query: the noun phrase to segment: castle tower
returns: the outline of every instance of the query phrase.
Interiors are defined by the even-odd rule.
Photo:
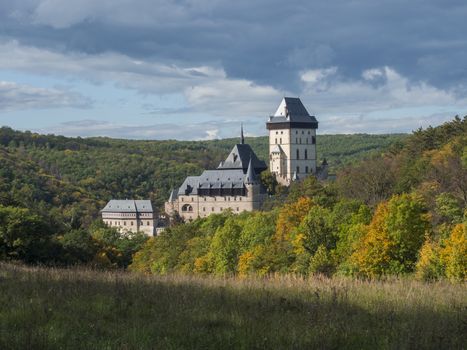
[[[276,179],[280,184],[289,185],[293,178],[295,172],[297,177],[301,179],[312,174],[316,174],[317,165],[316,142],[316,130],[318,127],[318,123],[315,117],[310,115],[299,98],[284,97],[277,110],[273,116],[270,116],[266,125],[269,132],[269,151],[270,163],[269,167],[271,172],[276,175]]]

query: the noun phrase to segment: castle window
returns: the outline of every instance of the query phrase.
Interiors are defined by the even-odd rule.
[[[223,211],[223,209],[224,208],[220,207],[220,211]]]
[[[242,201],[242,197],[239,197],[239,200]]]
[[[126,221],[122,222],[124,223],[124,226],[126,226]]]
[[[305,159],[308,159],[307,149],[305,149]]]
[[[306,166],[305,171],[307,174],[309,171],[309,170],[308,166]]]
[[[135,225],[134,224],[132,220],[131,222],[131,226]]]
[[[283,134],[283,131],[281,131],[281,134]]]
[[[203,212],[207,211],[205,209],[207,208],[203,207]]]
[[[150,222],[148,220],[147,225],[148,226],[150,226]]]
[[[300,137],[299,141],[300,145],[302,143],[302,139]]]
[[[299,149],[297,149],[296,152],[296,159],[300,159],[299,154]]]
[[[275,140],[275,144],[277,144],[277,137]]]
[[[212,207],[212,211],[213,213],[215,209],[213,208],[215,207]]]
[[[312,144],[316,144],[316,137],[314,136],[312,136]]]
[[[310,135],[310,131],[308,131],[308,135]]]
[[[302,134],[303,136],[304,132],[302,129]]]
[[[192,196],[192,201],[193,203],[194,199]]]
[[[298,130],[296,130],[296,134],[298,134]]]
[[[280,138],[280,144],[282,144],[282,138]]]
[[[236,208],[237,212],[239,211],[239,207]]]
[[[296,173],[299,174],[300,173],[300,169],[298,165],[296,168]]]
[[[188,204],[186,204],[182,206],[182,212],[192,212],[193,210],[192,206]]]
[[[305,143],[308,144],[308,138],[305,138]]]
[[[278,133],[278,131],[276,131],[276,136]]]

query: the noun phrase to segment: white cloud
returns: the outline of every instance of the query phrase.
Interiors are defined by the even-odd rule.
[[[53,88],[42,88],[19,84],[14,82],[0,81],[0,110],[6,111],[17,110],[39,109],[60,108],[89,108],[93,104],[91,100],[77,93]]]

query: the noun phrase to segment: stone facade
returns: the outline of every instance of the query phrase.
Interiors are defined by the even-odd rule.
[[[317,174],[316,130],[318,127],[318,123],[315,117],[309,115],[299,98],[293,98],[285,97],[282,101],[274,115],[270,117],[266,125],[269,132],[269,169],[276,177],[277,181],[283,185],[289,185],[293,179],[301,178]]]
[[[165,204],[165,211],[169,216],[173,216],[177,213],[183,220],[191,220],[201,217],[205,217],[215,213],[220,213],[226,210],[230,210],[235,213],[260,209],[267,195],[259,180],[259,174],[267,168],[266,164],[259,160],[249,145],[244,144],[243,135],[240,144],[235,145],[226,160],[220,163],[217,169],[204,171],[200,176],[187,177],[181,187],[172,191],[169,199]]]
[[[155,213],[152,206],[151,202],[147,200],[111,200],[101,212],[102,220],[110,227],[116,227],[121,233],[128,232],[141,232],[149,236],[154,236],[157,222]]]

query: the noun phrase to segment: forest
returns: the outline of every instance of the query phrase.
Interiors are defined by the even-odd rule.
[[[304,275],[344,275],[368,277],[411,274],[426,280],[444,278],[454,281],[462,281],[466,279],[467,135],[467,118],[457,118],[440,126],[417,130],[412,135],[321,135],[317,141],[320,160],[326,158],[336,175],[336,181],[321,183],[310,177],[287,188],[270,188],[272,195],[262,211],[237,215],[227,212],[171,227],[161,236],[149,239],[139,234],[123,235],[103,225],[97,216],[100,210],[110,198],[149,198],[160,208],[171,188],[179,184],[185,176],[199,174],[203,169],[215,167],[237,140],[233,139],[208,141],[137,141],[102,138],[76,138],[20,132],[7,128],[0,128],[0,259],[57,265],[81,264],[110,268],[122,268],[156,274],[174,273],[261,276],[277,273]],[[263,160],[267,155],[267,137],[246,139]]]

